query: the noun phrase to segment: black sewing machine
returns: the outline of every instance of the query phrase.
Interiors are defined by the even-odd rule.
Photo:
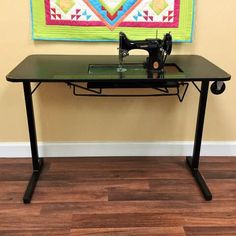
[[[126,33],[120,32],[119,37],[119,61],[121,72],[122,70],[123,62],[123,58],[129,55],[129,51],[135,49],[139,49],[146,50],[149,54],[149,55],[146,60],[146,64],[145,65],[148,71],[154,71],[159,73],[163,73],[164,71],[164,67],[167,56],[171,54],[172,48],[172,37],[170,33],[165,34],[163,40],[156,38],[156,39],[134,40],[129,40],[125,34]]]

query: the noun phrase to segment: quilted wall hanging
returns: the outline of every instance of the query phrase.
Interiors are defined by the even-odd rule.
[[[32,22],[32,31],[33,39],[38,40],[60,40],[83,41],[118,41],[118,36],[120,31],[125,32],[130,39],[134,39],[155,38],[157,32],[160,39],[166,33],[170,31],[175,42],[191,42],[192,38],[194,9],[194,0],[31,0]]]

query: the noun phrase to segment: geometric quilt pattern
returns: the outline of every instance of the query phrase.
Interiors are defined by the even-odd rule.
[[[178,27],[179,21],[180,0],[45,0],[46,18],[46,24],[51,25],[85,26],[106,27],[113,31],[117,27],[165,28],[169,28]]]
[[[171,32],[172,37],[174,42],[191,42],[192,39],[194,11],[194,0],[31,0],[32,32],[32,38],[36,40],[54,40],[99,42],[98,41],[108,42],[111,41],[118,41],[119,37],[119,32],[124,32],[131,39],[139,40],[149,38],[155,38],[158,33],[158,38],[162,38],[164,34]]]

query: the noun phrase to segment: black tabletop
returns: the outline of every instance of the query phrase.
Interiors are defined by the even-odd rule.
[[[133,81],[138,80],[138,81],[162,79],[176,81],[225,81],[230,79],[230,75],[203,57],[195,55],[173,55],[168,57],[167,64],[165,68],[165,73],[161,76],[156,73],[148,73],[144,66],[146,56],[129,56],[124,59],[123,72],[118,71],[118,56],[90,55],[32,55],[27,57],[14,69],[6,76],[7,80],[13,82],[70,82],[111,81],[120,79]]]

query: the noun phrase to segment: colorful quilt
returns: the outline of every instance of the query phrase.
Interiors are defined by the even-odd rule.
[[[120,31],[125,32],[130,39],[136,39],[155,38],[157,33],[160,39],[166,33],[171,31],[174,41],[181,42],[190,42],[192,39],[194,7],[194,0],[31,0],[33,39],[46,40],[62,40],[85,41],[118,41],[118,36]]]

